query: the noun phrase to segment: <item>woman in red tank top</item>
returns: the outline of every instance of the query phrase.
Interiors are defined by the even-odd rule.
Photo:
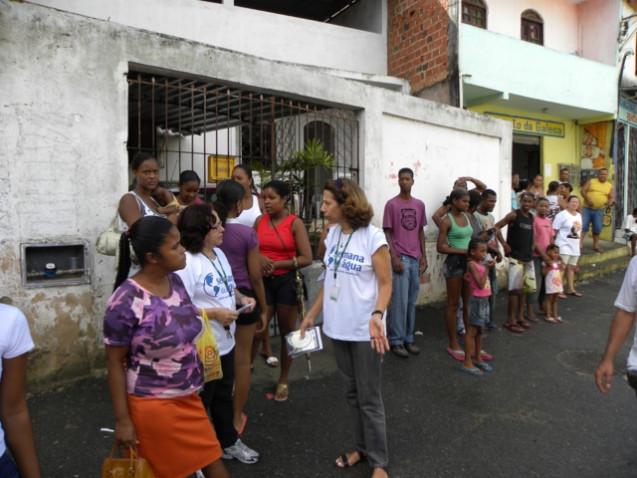
[[[281,340],[281,369],[274,399],[278,401],[285,401],[288,397],[288,375],[292,360],[288,355],[285,340],[285,335],[296,329],[296,323],[299,312],[295,278],[295,271],[312,263],[312,254],[308,234],[301,220],[289,212],[286,206],[290,196],[290,189],[287,183],[276,179],[266,184],[262,191],[265,213],[257,221],[255,226],[259,242],[259,248],[262,259],[264,284],[267,304],[268,323],[276,312]],[[255,341],[264,340],[264,349],[268,356],[272,355],[267,342],[268,328]],[[255,342],[254,352],[259,345]]]

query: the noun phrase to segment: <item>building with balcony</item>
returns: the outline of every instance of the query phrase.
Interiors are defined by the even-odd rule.
[[[620,16],[620,2],[613,0],[463,0],[457,3],[447,0],[389,1],[389,73],[409,79],[415,95],[461,106],[466,109],[510,121],[513,128],[512,171],[531,181],[537,173],[545,177],[545,184],[557,178],[560,167],[570,167],[572,184],[577,188],[599,167],[612,167],[613,120],[617,111],[617,39]]]

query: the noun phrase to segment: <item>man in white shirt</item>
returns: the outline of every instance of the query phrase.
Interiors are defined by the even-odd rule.
[[[611,387],[614,370],[614,359],[624,343],[635,323],[637,308],[637,258],[634,257],[630,262],[620,290],[615,302],[616,312],[610,330],[605,352],[595,372],[595,381],[600,392],[607,393]],[[637,390],[637,331],[627,361],[627,372],[629,384]]]

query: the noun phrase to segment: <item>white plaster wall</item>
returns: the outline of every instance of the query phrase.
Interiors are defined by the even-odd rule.
[[[619,31],[620,7],[620,0],[588,0],[578,5],[579,22],[580,54],[585,58],[615,66],[617,58],[617,39]]]
[[[386,20],[380,21],[382,30],[378,33],[239,7],[191,0],[32,0],[32,2],[106,21],[174,36],[269,59],[350,71],[383,75],[387,73]],[[377,9],[376,1],[368,2],[376,15]]]
[[[577,5],[569,0],[485,0],[487,7],[487,29],[499,33],[519,39],[521,32],[521,13],[529,8],[534,10],[544,19],[544,46],[568,53],[575,53],[579,49],[578,40],[578,18]]]
[[[0,293],[11,296],[29,317],[38,350],[31,361],[31,378],[48,380],[84,374],[101,363],[101,319],[114,276],[113,259],[91,254],[91,285],[24,290],[20,285],[19,244],[29,240],[83,239],[92,244],[114,215],[119,197],[128,189],[126,138],[128,133],[128,88],[125,74],[131,64],[191,75],[339,106],[357,112],[360,127],[359,146],[362,171],[360,181],[376,211],[375,224],[380,224],[384,203],[395,190],[394,167],[388,164],[384,139],[396,136],[394,121],[385,122],[385,115],[435,126],[426,130],[433,160],[443,162],[427,180],[427,187],[449,186],[458,172],[473,173],[476,165],[451,153],[457,147],[446,142],[479,146],[482,136],[498,139],[498,163],[503,165],[501,181],[509,183],[505,165],[510,164],[511,126],[502,121],[327,74],[317,69],[267,60],[123,26],[109,21],[85,18],[27,3],[0,0],[0,106],[0,219],[4,220],[0,229]],[[402,134],[403,145],[396,145],[412,161],[422,155],[421,128],[405,124],[411,134]],[[491,165],[495,151],[490,146],[481,160]],[[444,147],[452,148],[440,159]],[[451,161],[459,165],[452,172]]]
[[[407,119],[385,114],[382,121],[383,141],[382,151],[386,161],[382,170],[377,173],[378,185],[382,199],[386,201],[398,193],[398,170],[403,167],[409,167],[414,171],[415,183],[411,194],[424,201],[429,225],[426,232],[431,281],[421,288],[420,302],[442,300],[445,294],[445,284],[441,270],[444,257],[436,253],[437,228],[431,219],[432,215],[452,189],[453,181],[460,176],[470,176],[478,178],[498,193],[499,200],[494,215],[498,218],[503,217],[510,209],[510,182],[502,179],[510,177],[510,164],[500,160],[500,142],[499,138],[445,128],[421,121]],[[382,215],[382,209],[377,209],[377,219]]]

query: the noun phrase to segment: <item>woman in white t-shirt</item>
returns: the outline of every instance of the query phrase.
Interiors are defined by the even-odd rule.
[[[40,472],[36,453],[32,427],[26,400],[26,373],[28,352],[32,350],[34,346],[26,318],[18,308],[0,302],[0,354],[2,358],[0,369],[0,477],[15,478],[40,478]],[[10,450],[13,460],[9,454],[7,446]]]
[[[235,222],[249,227],[253,227],[256,221],[262,214],[262,205],[254,183],[251,167],[244,164],[239,164],[234,167],[232,174],[232,179],[240,184],[244,189],[244,196],[242,200],[242,210]]]
[[[389,348],[383,319],[391,297],[392,284],[390,258],[384,232],[370,223],[373,211],[360,187],[348,179],[329,180],[324,189],[321,211],[329,222],[335,225],[330,228],[325,242],[326,250],[323,260],[326,266],[325,279],[316,300],[308,312],[301,325],[302,332],[313,324],[322,309],[324,318],[323,331],[331,339],[338,368],[346,378],[347,386],[346,397],[353,416],[355,441],[353,448],[336,459],[336,466],[343,468],[355,465],[363,459],[367,460],[373,470],[372,478],[386,478],[388,461],[384,404],[381,393],[381,357]]]
[[[566,267],[566,294],[578,297],[583,295],[575,289],[574,280],[576,267],[581,254],[580,247],[582,224],[582,218],[578,210],[580,204],[578,196],[572,195],[568,199],[566,209],[557,214],[554,220],[552,226],[555,233],[555,243],[560,249],[560,254],[562,261]]]
[[[205,309],[217,342],[223,375],[221,379],[207,382],[202,393],[202,399],[211,419],[225,455],[236,459],[245,464],[255,464],[259,459],[259,454],[245,445],[239,438],[234,425],[233,393],[234,379],[234,357],[236,320],[238,316],[237,305],[254,307],[255,299],[242,294],[237,290],[231,267],[224,253],[218,246],[222,243],[224,229],[218,216],[208,204],[188,206],[180,215],[178,225],[181,236],[181,243],[186,250],[186,268],[177,271],[194,305],[200,309]]]

